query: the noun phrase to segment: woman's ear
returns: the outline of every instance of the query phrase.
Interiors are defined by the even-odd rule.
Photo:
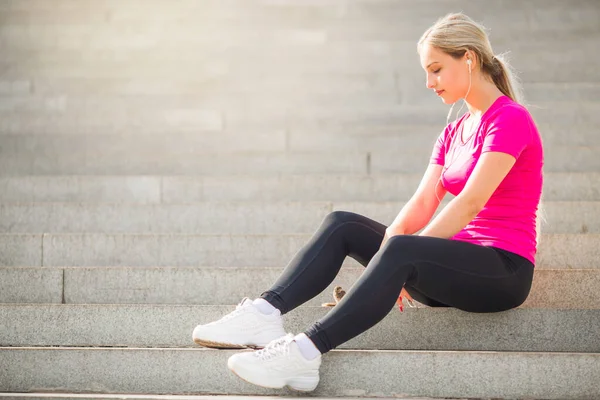
[[[465,56],[465,62],[468,62],[468,60],[471,60],[471,65],[475,65],[475,53],[470,50],[466,50],[465,53],[464,58]]]

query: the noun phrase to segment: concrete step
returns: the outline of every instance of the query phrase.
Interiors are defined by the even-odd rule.
[[[5,77],[37,77],[46,89],[47,78],[131,78],[136,76],[132,63],[139,62],[137,70],[141,77],[153,75],[164,80],[170,76],[178,80],[198,83],[203,78],[230,75],[259,76],[261,67],[279,76],[289,74],[323,72],[329,73],[404,72],[415,78],[424,79],[415,46],[421,35],[441,14],[437,14],[435,18],[423,20],[418,27],[407,25],[398,20],[388,27],[378,21],[367,22],[380,27],[378,32],[366,26],[364,21],[331,21],[331,29],[304,25],[296,27],[264,27],[253,21],[245,27],[235,27],[230,22],[212,21],[206,24],[195,20],[193,26],[177,25],[167,23],[138,25],[116,24],[91,25],[41,24],[0,26],[0,43],[7,53],[0,63],[6,70]],[[543,70],[535,69],[535,59],[527,52],[536,47],[540,58],[547,62],[552,54],[552,48],[565,53],[575,61],[597,61],[597,55],[584,53],[591,50],[600,36],[600,29],[592,30],[581,29],[578,22],[574,29],[538,30],[513,28],[497,30],[499,36],[491,36],[491,43],[496,54],[509,52],[511,62],[525,81],[546,82],[598,81],[598,72],[584,65],[578,71],[575,65],[563,62]],[[21,62],[22,70],[16,67],[19,61],[27,60],[27,52],[32,58],[29,63]],[[82,57],[69,60],[68,52],[76,53]],[[396,34],[395,30],[406,30],[406,26],[413,32]],[[125,86],[121,86],[120,93],[132,92]],[[192,66],[198,66],[197,74],[193,74]],[[578,47],[568,46],[576,40]],[[552,80],[553,73],[557,76],[558,80]]]
[[[201,91],[192,92],[190,88],[176,83],[177,77],[161,83],[156,79],[171,72],[167,69],[156,71],[135,69],[137,73],[128,80],[127,86],[130,90],[139,91],[146,90],[146,94],[115,95],[99,94],[110,85],[111,79],[104,78],[96,84],[102,88],[89,88],[94,81],[89,79],[89,72],[82,68],[65,78],[47,78],[46,90],[39,77],[35,82],[35,90],[30,80],[10,80],[6,77],[0,78],[1,109],[45,113],[69,112],[74,122],[81,120],[83,115],[87,121],[98,119],[98,115],[119,116],[144,110],[167,116],[172,113],[188,110],[224,110],[248,107],[268,109],[285,108],[292,110],[299,108],[308,109],[325,104],[333,108],[351,105],[358,108],[371,108],[394,104],[403,107],[421,106],[435,110],[444,109],[437,98],[430,90],[426,90],[421,76],[410,78],[403,74],[394,76],[391,72],[375,74],[365,73],[353,73],[327,74],[321,73],[294,75],[277,73],[256,80],[242,75],[219,76],[215,73],[209,84],[203,85]],[[562,107],[566,101],[574,104],[599,102],[600,84],[591,82],[572,82],[565,83],[538,83],[524,82],[525,104],[532,109],[550,104],[554,107]],[[178,62],[192,64],[193,69],[199,68],[185,59]],[[156,60],[140,60],[144,62],[154,61],[155,65],[162,65]],[[140,62],[131,62],[126,65],[138,66]],[[90,64],[97,64],[98,60],[89,60]],[[46,132],[54,127],[46,126]],[[163,58],[172,56],[166,53]],[[62,121],[64,127],[68,121]],[[92,98],[90,92],[96,93]],[[71,54],[71,58],[79,55]]]
[[[431,135],[435,139],[446,125],[449,108],[440,102],[429,105],[402,105],[392,102],[373,104],[361,100],[351,104],[330,104],[327,108],[320,104],[299,108],[280,100],[279,105],[252,103],[248,102],[244,105],[230,104],[224,107],[211,103],[187,108],[176,107],[155,111],[136,107],[122,110],[115,107],[107,108],[103,112],[93,109],[80,110],[58,109],[52,111],[36,110],[34,103],[22,107],[34,107],[29,110],[19,110],[19,106],[7,104],[1,115],[0,133],[6,134],[35,134],[60,133],[68,135],[88,134],[95,132],[114,134],[125,132],[159,132],[186,133],[202,131],[222,131],[240,138],[240,132],[246,132],[249,137],[254,131],[260,136],[285,130],[291,131],[292,139],[294,133],[310,131],[328,136],[337,133],[366,133],[367,128],[405,138],[398,133],[408,131],[413,135],[411,144],[427,142],[431,144]],[[600,102],[582,102],[571,105],[560,103],[543,103],[528,107],[547,144],[590,145],[599,145],[595,133],[600,122]],[[467,111],[456,106],[450,122],[458,117],[458,111]],[[227,137],[211,139],[229,144]],[[424,134],[416,135],[415,126],[419,127]],[[20,104],[30,104],[23,100],[14,100]],[[207,140],[203,134],[198,140]],[[290,149],[297,150],[292,142]],[[566,133],[574,137],[566,139]],[[249,141],[250,137],[240,140]]]
[[[600,330],[600,310],[532,309],[515,309],[500,313],[474,314],[455,309],[427,308],[407,308],[402,314],[395,306],[382,321],[366,332],[341,345],[340,349],[382,350],[517,351],[600,353],[600,342],[588,339]],[[9,330],[0,331],[0,346],[15,347],[26,346],[163,347],[198,347],[190,338],[195,325],[209,323],[234,310],[235,306],[100,305],[14,305],[0,304],[0,313],[4,321],[12,321]],[[327,314],[330,309],[302,306],[283,316],[284,326],[287,332],[300,333]]]
[[[47,267],[76,266],[80,267],[111,266],[195,266],[199,265],[222,266],[265,266],[284,265],[306,244],[312,235],[305,234],[263,235],[216,235],[184,234],[0,234],[0,266],[43,266]],[[543,265],[550,265],[560,268],[579,268],[597,264],[600,253],[600,249],[597,245],[600,238],[599,234],[543,234],[536,263]]]
[[[258,81],[251,76],[237,75],[220,77],[223,82],[213,82],[199,93],[189,92],[183,89],[178,93],[136,93],[125,95],[98,94],[90,97],[90,90],[79,93],[68,93],[69,85],[82,84],[81,89],[94,89],[88,86],[95,81],[88,76],[52,77],[51,82],[60,93],[45,93],[30,81],[11,79],[7,76],[2,77],[2,90],[0,100],[0,114],[4,118],[19,116],[32,118],[36,116],[54,120],[65,125],[69,122],[83,124],[107,125],[110,121],[102,121],[105,117],[120,118],[120,122],[132,122],[143,119],[160,122],[186,112],[190,113],[189,120],[196,113],[221,111],[226,112],[249,108],[255,112],[286,112],[292,117],[298,115],[323,114],[323,110],[329,110],[341,116],[354,111],[362,115],[371,115],[376,112],[403,113],[410,117],[436,117],[445,118],[449,109],[431,90],[427,89],[421,75],[411,79],[389,73],[350,73],[330,74],[316,72],[299,74],[274,74]],[[596,111],[599,103],[597,97],[599,82],[581,82],[574,81],[567,83],[524,83],[524,104],[543,125],[545,119],[559,119],[553,115],[556,110],[562,117],[571,118]],[[155,74],[147,75],[142,71],[127,81],[130,86],[138,82],[147,84],[149,90],[159,77]],[[95,84],[100,85],[110,83],[110,78],[97,78]],[[415,125],[410,120],[404,125]]]
[[[155,395],[133,394],[115,394],[93,393],[93,400],[110,400],[114,399],[145,400],[271,400],[272,396],[242,396],[220,395]],[[60,400],[71,400],[75,399],[82,400],[91,400],[89,395],[73,393],[53,393],[34,392],[30,393],[0,393],[0,399],[7,399],[14,400],[18,399],[39,400],[45,399]],[[434,398],[395,396],[388,399],[401,400],[436,400]],[[369,399],[364,397],[336,397],[336,399],[345,400],[356,400]],[[316,400],[331,400],[331,398],[317,397],[312,397]],[[458,398],[446,398],[446,400],[462,400]],[[378,399],[383,399],[380,397],[374,397],[373,400]],[[470,399],[473,400],[484,400],[482,399]]]
[[[487,352],[334,350],[324,356],[320,370],[320,384],[311,395],[324,396],[392,396],[397,393],[410,396],[512,398],[529,397],[551,399],[573,399],[594,398],[600,393],[598,382],[600,378],[600,353]],[[246,383],[227,370],[226,363],[229,357],[239,351],[223,351],[208,349],[141,349],[0,347],[0,364],[4,365],[4,374],[0,376],[0,386],[4,391],[23,392],[42,388],[46,391],[133,393],[205,394],[226,393],[230,395],[275,395],[290,394],[289,390],[267,389]],[[474,381],[486,381],[487,385],[472,385]],[[364,371],[379,371],[375,375]],[[411,366],[403,369],[397,366]]]
[[[255,201],[259,202],[292,201],[363,202],[379,201],[384,202],[400,202],[410,200],[422,177],[422,173],[416,174],[381,173],[374,176],[362,174],[338,174],[261,176],[247,175],[216,177],[206,176],[40,176],[0,177],[0,202],[75,202],[98,203],[179,204],[213,201]],[[600,201],[600,173],[591,172],[579,173],[545,173],[543,201]]]
[[[281,202],[203,202],[191,204],[165,204],[157,205],[62,203],[0,203],[0,233],[155,233],[240,235],[265,234],[313,233],[327,215],[336,210],[356,212],[387,225],[391,224],[404,205],[404,202]],[[543,210],[541,225],[543,233],[600,233],[600,202],[559,202],[547,201],[542,204]],[[441,211],[448,202],[444,201],[436,213]]]
[[[25,78],[16,80],[0,76],[0,94],[4,95],[2,102],[45,112],[70,110],[75,111],[75,121],[86,110],[97,110],[96,114],[87,113],[86,119],[90,120],[102,110],[113,113],[144,109],[155,109],[157,113],[165,113],[166,109],[182,110],[197,109],[226,109],[250,106],[301,108],[327,104],[335,107],[350,104],[372,107],[384,104],[395,104],[409,106],[440,107],[439,100],[431,91],[426,90],[421,76],[411,77],[404,74],[380,73],[345,73],[331,74],[321,73],[294,75],[280,73],[254,79],[241,75],[220,76],[214,72],[209,84],[202,85],[200,90],[194,85],[178,84],[176,75],[167,81],[157,82],[158,77],[169,74],[168,70],[161,71],[136,70],[137,74],[127,81],[127,88],[135,94],[127,95],[100,94],[120,81],[106,78],[96,82],[96,87],[90,87],[95,81],[85,77],[89,72],[82,68],[79,78],[75,70],[68,78],[51,78],[46,85],[39,77],[35,82]],[[565,83],[540,83],[524,82],[525,98],[530,107],[538,106],[550,102],[597,102],[600,97],[600,84],[591,82],[571,82]],[[138,66],[140,61],[161,65],[158,60],[137,60],[127,64]],[[52,126],[38,126],[39,132],[47,132]],[[77,52],[66,56],[67,58],[82,57]],[[186,60],[180,60],[180,64],[194,64]],[[176,55],[162,55],[162,60]],[[30,53],[22,57],[33,57]],[[94,97],[89,96],[90,91],[94,93]],[[91,64],[99,60],[90,60]]]
[[[258,35],[243,33],[252,43],[234,37],[222,30],[209,35],[194,32],[186,37],[167,39],[164,31],[160,33],[168,43],[158,45],[147,35],[133,36],[115,32],[113,39],[102,38],[99,33],[91,29],[75,38],[63,37],[57,40],[64,42],[75,41],[66,47],[44,46],[40,40],[32,41],[30,45],[22,44],[0,63],[6,79],[30,79],[36,77],[35,91],[39,93],[89,94],[92,89],[97,89],[98,95],[113,94],[135,94],[178,93],[182,87],[185,93],[197,93],[205,88],[223,85],[233,87],[224,80],[230,79],[258,80],[271,73],[275,76],[293,78],[300,74],[388,74],[395,73],[411,82],[418,82],[425,93],[424,75],[416,53],[416,42],[428,24],[415,37],[400,37],[394,41],[389,40],[329,43],[326,31],[303,29],[280,31],[265,31]],[[541,38],[529,40],[492,41],[496,55],[509,52],[510,60],[523,82],[553,83],[584,82],[600,83],[600,73],[590,65],[598,61],[593,51],[597,45],[598,34],[583,33],[576,38],[548,39]],[[86,60],[91,52],[99,51],[104,54],[113,50],[125,55],[118,61],[102,59],[95,64]],[[539,62],[550,63],[556,51],[565,54],[565,60],[555,60],[551,68],[538,69]],[[62,51],[70,51],[83,56],[83,60],[64,57]],[[77,41],[86,40],[87,55]],[[152,64],[152,59],[160,56],[158,63]],[[31,61],[22,53],[30,53]],[[103,46],[98,40],[109,41]],[[575,39],[579,46],[571,46]],[[198,66],[195,74],[191,66]],[[356,47],[356,53],[347,50]],[[158,54],[148,57],[149,52]],[[49,54],[59,51],[56,56]],[[183,52],[191,53],[182,57]],[[139,65],[134,70],[131,65]]]
[[[63,201],[96,202],[137,203],[161,203],[162,189],[161,190],[162,178],[154,176],[100,176],[96,177],[82,176],[53,176],[49,177],[39,176],[29,176],[25,177],[0,177],[0,200],[5,201],[40,201],[44,202]]]
[[[227,134],[127,135],[0,135],[0,175],[56,175],[76,173],[84,175],[180,174],[195,175],[285,174],[346,173],[358,174],[386,172],[423,173],[429,160],[435,140],[432,129],[425,135],[418,137],[413,133],[406,135],[341,136],[336,133],[329,135],[302,135],[298,132],[289,135],[282,131],[255,135]],[[599,145],[577,146],[545,145],[545,172],[573,172],[600,171]],[[297,151],[287,151],[287,147],[301,148]],[[402,151],[389,151],[392,147]]]
[[[56,268],[0,267],[1,286],[0,303],[102,304],[195,304],[206,305],[237,304],[244,297],[257,298],[274,283],[283,271],[283,267],[243,267],[80,267]],[[520,308],[593,309],[600,309],[600,301],[596,295],[600,284],[599,265],[595,264],[579,269],[565,268],[555,268],[550,265],[538,264],[529,296]],[[333,288],[338,285],[349,290],[364,271],[364,267],[350,259],[343,266],[334,281],[316,297],[308,301],[305,305],[319,307],[324,303],[332,301]]]
[[[596,102],[599,98],[600,83],[596,78],[589,81],[581,80],[547,81],[549,82],[537,81],[521,81],[524,97],[521,101],[530,111],[534,112],[538,109],[548,104],[553,103],[553,107],[560,108],[563,102],[581,103],[584,102]],[[396,73],[396,82],[401,104],[430,106],[437,102],[437,98],[434,99],[435,94],[428,90],[424,90],[425,86],[423,78],[409,74]]]
[[[495,39],[510,37],[524,39],[515,32],[530,31],[559,35],[548,27],[552,26],[562,34],[586,32],[598,30],[596,22],[600,14],[593,1],[574,1],[575,10],[569,9],[561,2],[549,2],[531,1],[526,4],[512,1],[486,7],[475,1],[449,1],[439,4],[434,10],[427,4],[411,1],[401,6],[391,1],[374,3],[364,2],[346,4],[340,1],[305,4],[295,3],[253,2],[253,7],[248,7],[242,2],[236,2],[236,13],[229,8],[234,4],[221,5],[216,2],[207,8],[192,4],[177,8],[163,7],[156,3],[146,7],[130,2],[115,4],[105,4],[101,7],[78,6],[61,7],[61,13],[57,14],[38,6],[27,11],[14,7],[4,8],[0,22],[15,24],[71,25],[75,24],[98,25],[108,22],[115,26],[127,24],[131,26],[145,25],[149,21],[188,26],[199,22],[197,29],[212,31],[203,24],[228,22],[234,27],[241,28],[252,26],[259,28],[312,27],[329,28],[344,39],[363,38],[374,31],[381,34],[389,32],[391,38],[413,35],[419,36],[422,31],[422,24],[429,25],[441,15],[462,7],[467,8],[471,16],[481,21],[493,31]],[[358,24],[356,31],[340,31],[351,24]],[[569,18],[559,18],[560,12],[569,13]],[[510,22],[512,30],[502,30]],[[405,13],[408,7],[412,13]]]
[[[326,201],[391,201],[408,200],[414,193],[422,177],[422,173],[417,174],[379,174],[375,176],[363,175],[284,175],[276,177],[264,177],[236,176],[215,178],[209,177],[163,177],[162,182],[162,203],[207,201],[218,200],[248,200],[265,201],[288,200],[301,201],[305,200]],[[560,200],[565,201],[573,200],[582,201],[600,200],[600,190],[598,186],[600,174],[587,172],[585,173],[545,173],[544,192],[544,199],[548,201]]]
[[[441,103],[430,108],[418,107],[406,107],[393,104],[358,110],[354,108],[344,108],[322,107],[318,109],[298,109],[285,112],[285,117],[276,110],[257,112],[250,108],[231,110],[227,115],[227,127],[232,130],[253,127],[257,128],[278,127],[284,124],[291,133],[290,149],[295,149],[293,141],[294,133],[321,130],[328,135],[330,131],[340,132],[368,127],[372,129],[382,128],[399,130],[398,126],[425,125],[439,126],[436,132],[441,132],[446,124],[446,120],[449,108]],[[539,128],[541,134],[548,144],[562,143],[573,145],[589,145],[594,144],[591,132],[597,132],[597,127],[600,122],[600,103],[582,103],[572,106],[533,108],[529,109]],[[568,143],[565,138],[565,130],[572,132],[575,137]],[[456,106],[450,121],[456,120],[460,106]]]
[[[154,114],[165,117],[172,113],[188,110],[227,110],[247,107],[269,109],[293,109],[299,107],[315,107],[315,103],[333,106],[352,105],[356,107],[366,106],[373,107],[399,103],[399,92],[392,73],[378,74],[343,74],[336,76],[317,74],[293,76],[282,74],[275,74],[257,82],[245,76],[216,76],[197,94],[181,88],[179,94],[157,93],[122,95],[100,95],[91,98],[89,93],[67,93],[70,86],[80,83],[88,88],[92,81],[87,70],[82,67],[70,77],[46,78],[52,84],[47,94],[39,87],[40,81],[36,81],[35,93],[30,93],[31,89],[14,80],[16,87],[10,92],[8,86],[11,81],[5,78],[4,96],[0,100],[0,113],[7,116],[11,110],[29,114],[39,113],[45,115],[61,113],[68,114],[76,121],[84,119],[102,122],[98,115],[108,115],[122,118],[128,114],[135,114],[150,118]],[[148,71],[142,70],[128,81],[132,89],[137,83],[148,83],[147,91],[159,90],[161,85],[156,82],[164,75],[169,75],[170,70]],[[538,100],[545,103],[551,98],[546,96]],[[172,88],[178,87],[176,78],[172,83]],[[429,99],[433,101],[433,94],[428,91]],[[52,88],[63,93],[52,93]],[[110,77],[101,79],[110,82]],[[415,92],[425,91],[420,87]],[[580,97],[577,102],[585,102]]]
[[[544,143],[544,172],[589,172],[600,171],[600,162],[597,155],[600,153],[600,146],[574,146],[555,144],[557,145],[551,145]],[[390,151],[373,151],[368,153],[368,171],[373,174],[382,173],[397,173],[402,172],[409,173],[418,173],[423,171],[423,161],[427,162],[432,153],[433,146],[422,146],[417,146],[413,149],[405,149],[402,153]]]
[[[325,152],[285,152],[285,136],[281,132],[260,137],[249,137],[234,144],[237,138],[232,135],[214,136],[178,135],[169,139],[165,136],[133,136],[121,137],[101,135],[95,136],[8,136],[0,137],[0,175],[56,175],[76,173],[84,175],[179,174],[216,175],[318,173],[346,173],[363,174],[368,172],[369,154],[365,152],[339,152],[334,154]],[[595,167],[595,159],[587,155],[592,149],[577,149],[575,153],[582,154],[582,169]],[[418,152],[422,157],[406,157],[419,162],[419,173],[428,161],[431,150]],[[223,153],[229,149],[242,150],[235,153]],[[408,159],[403,164],[410,164]]]
[[[600,14],[598,5],[588,0],[575,2],[576,12],[555,1],[551,4],[538,0],[524,6],[514,0],[505,4],[487,7],[473,1],[453,1],[442,3],[439,8],[421,6],[416,2],[400,6],[388,3],[370,7],[365,5],[353,7],[341,2],[331,7],[311,7],[312,15],[307,13],[306,7],[246,7],[242,5],[234,12],[229,8],[236,5],[228,4],[215,14],[209,7],[181,7],[165,14],[171,16],[156,22],[154,17],[144,18],[149,12],[163,14],[161,7],[136,8],[125,11],[127,18],[116,4],[101,6],[86,6],[87,10],[57,11],[36,19],[45,10],[37,9],[24,16],[22,11],[6,11],[1,20],[0,43],[9,48],[101,49],[112,48],[147,49],[154,47],[205,45],[215,44],[210,41],[219,38],[224,45],[254,46],[261,39],[268,43],[295,45],[322,45],[328,43],[356,41],[396,41],[409,38],[416,42],[425,30],[441,16],[462,7],[469,7],[468,15],[485,24],[489,30],[493,30],[492,43],[518,43],[518,38],[522,41],[583,38],[599,34],[600,30],[596,23]],[[68,22],[77,11],[81,14],[97,13],[86,23],[84,19]],[[43,21],[52,18],[52,14],[64,15],[62,23]],[[570,19],[558,18],[561,13],[571,12]],[[546,13],[537,11],[544,6]],[[138,18],[130,18],[134,12]],[[557,26],[555,31],[548,26]],[[505,28],[511,23],[511,29]]]
[[[8,49],[77,50],[87,52],[112,48],[122,50],[141,50],[196,47],[196,56],[203,56],[206,49],[215,49],[218,43],[231,50],[232,46],[259,47],[261,41],[266,45],[287,45],[291,52],[297,47],[325,47],[333,44],[355,42],[395,42],[412,43],[414,49],[417,41],[426,29],[447,12],[455,12],[462,2],[453,1],[440,5],[445,11],[427,6],[415,9],[416,4],[396,6],[385,16],[374,16],[372,10],[365,10],[364,15],[343,16],[330,13],[340,13],[338,1],[337,10],[328,10],[329,15],[308,15],[305,8],[303,16],[293,14],[290,8],[276,16],[261,7],[247,8],[242,6],[234,11],[236,15],[225,18],[211,14],[207,7],[191,15],[186,7],[178,8],[176,19],[163,18],[158,24],[153,17],[122,20],[108,20],[113,16],[117,19],[122,5],[88,7],[87,13],[96,13],[95,18],[104,16],[105,21],[83,22],[85,12],[77,11],[82,19],[68,23],[69,13],[64,11],[59,14],[46,11],[46,18],[62,16],[61,24],[35,20],[36,13],[30,11],[27,15],[29,21],[18,21],[24,16],[16,13],[15,19],[1,24],[0,43]],[[584,42],[600,34],[600,29],[596,24],[600,11],[597,3],[587,0],[575,2],[576,11],[556,2],[535,1],[525,6],[513,0],[511,5],[501,4],[502,11],[494,14],[493,8],[470,1],[468,15],[484,23],[488,29],[494,31],[490,38],[494,46],[510,45],[520,50],[525,45],[537,42],[544,44],[554,40],[558,46],[576,39]],[[129,10],[139,16],[148,15],[149,9]],[[569,20],[557,16],[568,11],[573,15]],[[3,17],[10,18],[10,10]],[[540,46],[540,50],[546,50],[547,46]],[[406,12],[408,6],[412,8],[410,13]],[[311,6],[313,12],[319,10]],[[505,28],[511,23],[511,29]]]

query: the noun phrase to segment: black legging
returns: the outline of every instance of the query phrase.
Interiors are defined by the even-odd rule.
[[[296,254],[273,286],[260,295],[285,314],[319,294],[331,284],[338,273],[346,256],[350,256],[367,268],[339,303],[327,314],[305,332],[321,352],[325,353],[369,329],[383,319],[394,306],[403,287],[417,301],[433,307],[453,307],[470,312],[498,312],[517,307],[525,301],[531,288],[534,266],[529,260],[511,252],[492,247],[487,247],[465,242],[424,236],[402,235],[391,237],[380,250],[386,226],[361,215],[349,212],[336,211],[329,214],[307,244]]]

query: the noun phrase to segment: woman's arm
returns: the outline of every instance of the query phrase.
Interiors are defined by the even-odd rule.
[[[446,191],[439,182],[443,167],[442,165],[434,164],[430,164],[427,169],[415,193],[409,201],[401,210],[391,225],[386,230],[380,248],[384,246],[390,236],[405,234],[412,234],[423,228],[431,219],[445,195]],[[403,298],[406,298],[412,307],[413,300],[404,287],[402,287],[397,303],[401,312],[403,312]]]
[[[381,246],[383,246],[389,237],[402,234],[413,234],[423,228],[431,219],[438,207],[446,192],[442,185],[438,184],[443,166],[435,164],[430,164],[427,169],[415,193],[410,200],[406,203],[390,226],[386,229],[386,233]]]
[[[452,200],[420,234],[422,236],[430,236],[442,238],[451,238],[463,229],[483,208],[517,160],[514,156],[500,152],[485,152],[480,157],[473,171],[461,193]]]

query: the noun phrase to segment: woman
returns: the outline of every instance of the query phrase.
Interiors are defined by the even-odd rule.
[[[426,73],[426,84],[447,104],[453,104],[463,97],[469,111],[447,126],[438,138],[428,167],[416,192],[389,227],[361,215],[338,211],[328,215],[310,241],[297,253],[274,285],[253,301],[245,297],[234,311],[217,321],[196,327],[193,339],[203,346],[234,348],[267,346],[260,351],[236,353],[228,359],[228,367],[244,380],[265,387],[280,388],[286,385],[296,390],[311,391],[318,386],[321,355],[374,326],[386,316],[402,296],[435,307],[453,307],[469,312],[499,312],[517,307],[525,301],[531,288],[537,247],[537,215],[542,189],[543,147],[535,123],[526,108],[519,104],[508,66],[493,52],[484,28],[462,14],[450,14],[438,21],[424,33],[417,46],[421,64]],[[367,268],[346,295],[328,314],[299,335],[285,334],[281,316],[316,296],[332,283],[347,255],[357,260]],[[446,192],[457,196],[429,223]]]

